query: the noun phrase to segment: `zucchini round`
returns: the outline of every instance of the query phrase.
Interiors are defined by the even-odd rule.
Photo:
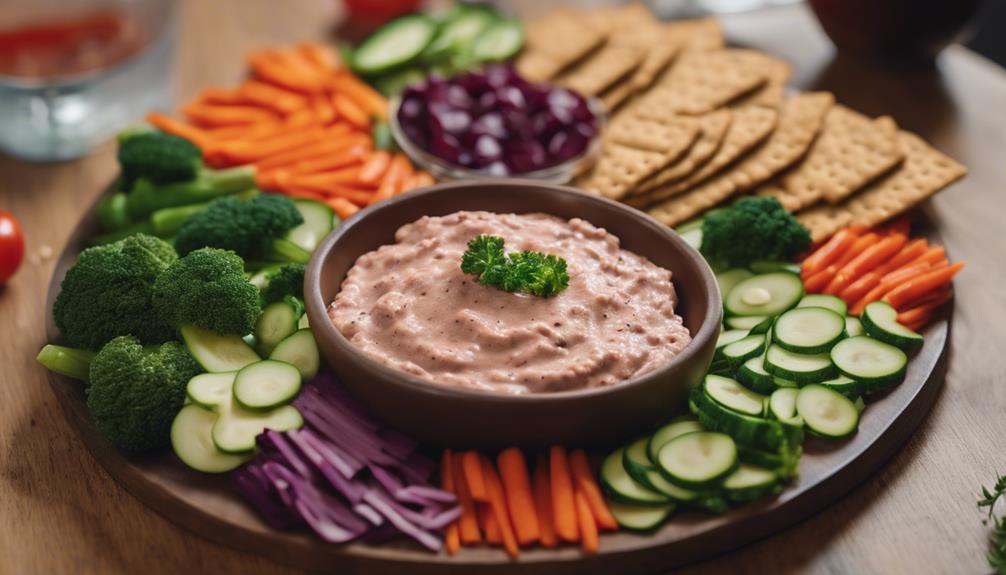
[[[656,460],[656,455],[660,448],[668,442],[678,436],[697,431],[704,431],[705,429],[694,416],[687,415],[676,418],[660,428],[649,438],[647,445],[647,454],[651,463]]]
[[[751,390],[763,394],[771,394],[777,387],[774,381],[775,378],[764,369],[762,356],[756,356],[748,360],[738,368],[736,375],[737,380]]]
[[[437,31],[437,25],[433,20],[423,14],[410,14],[396,19],[383,26],[364,41],[353,53],[353,67],[359,72],[365,75],[378,74],[409,63],[417,58],[429,46]]]
[[[733,472],[738,466],[736,445],[731,437],[723,433],[705,431],[687,434],[674,439],[661,448],[658,453],[657,463],[661,471],[670,482],[686,488],[700,488],[713,485]]]
[[[759,356],[763,353],[766,343],[766,339],[764,335],[759,334],[757,335],[750,335],[727,345],[721,348],[721,356],[733,366],[739,366],[749,359],[755,357]]]
[[[730,315],[747,316],[772,316],[777,315],[795,306],[804,295],[804,288],[801,278],[785,271],[757,275],[737,283],[728,294],[724,304],[726,310]]]
[[[788,311],[779,316],[773,325],[773,336],[774,342],[784,349],[792,352],[810,354],[825,352],[845,336],[845,322],[843,316],[829,309],[820,307],[800,307]]]
[[[796,410],[802,418],[808,430],[817,435],[828,438],[839,439],[847,437],[855,433],[858,427],[859,417],[859,411],[854,403],[846,397],[821,385],[811,384],[800,389],[796,399]]]
[[[721,405],[734,411],[748,415],[759,417],[763,415],[766,401],[766,396],[754,392],[742,386],[732,379],[715,375],[707,375],[704,382],[704,391],[708,396]]]
[[[624,448],[619,448],[607,456],[602,464],[599,476],[601,485],[611,498],[619,502],[637,505],[662,505],[669,502],[669,496],[655,491],[637,482],[628,474],[623,465],[624,457]]]
[[[880,301],[867,304],[861,317],[862,326],[867,334],[876,339],[895,346],[905,351],[909,351],[919,348],[923,343],[923,336],[898,323],[897,318],[897,311],[888,303]]]
[[[794,381],[798,383],[810,383],[826,379],[832,376],[834,372],[834,367],[831,359],[827,353],[810,355],[791,352],[777,345],[770,345],[765,355],[764,366],[767,372],[778,377]]]
[[[741,464],[738,469],[724,480],[723,487],[729,500],[736,503],[749,502],[778,492],[781,488],[777,474],[768,469],[747,464]]]
[[[847,315],[847,305],[845,301],[836,296],[828,294],[809,294],[804,296],[797,305],[797,308],[815,307],[828,309],[844,317]]]
[[[864,336],[858,336],[843,340],[833,347],[830,354],[831,360],[842,374],[853,379],[867,384],[871,391],[879,389],[900,381],[904,376],[908,360],[904,351],[892,345]]]
[[[627,530],[642,532],[652,531],[661,526],[675,509],[675,505],[670,503],[654,506],[642,506],[613,501],[608,501],[609,510],[619,526]]]

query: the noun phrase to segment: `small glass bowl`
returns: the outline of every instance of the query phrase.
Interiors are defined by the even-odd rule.
[[[405,133],[398,121],[398,115],[401,102],[400,96],[394,96],[390,102],[390,111],[389,124],[396,143],[410,158],[418,166],[440,180],[452,181],[468,179],[502,179],[517,178],[533,180],[554,184],[567,184],[594,165],[601,152],[602,132],[606,124],[607,116],[599,100],[587,96],[587,105],[597,120],[597,131],[584,151],[579,155],[557,165],[530,172],[508,174],[504,176],[494,175],[486,172],[452,164],[427,151],[412,141]]]

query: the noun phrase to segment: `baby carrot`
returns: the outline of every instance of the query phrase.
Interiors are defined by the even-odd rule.
[[[340,93],[333,94],[331,101],[333,108],[340,118],[357,128],[363,130],[369,130],[371,125],[370,119],[366,111],[346,96]]]
[[[593,517],[598,527],[603,529],[614,530],[618,528],[618,523],[608,508],[588,462],[586,454],[582,449],[572,451],[569,458],[576,490],[583,495],[589,505]]]
[[[225,157],[235,164],[243,164],[252,163],[270,156],[291,150],[317,140],[325,134],[321,127],[312,129],[293,132],[282,136],[278,136],[263,142],[239,142],[224,147],[222,151]]]
[[[422,171],[417,171],[412,178],[411,187],[414,188],[420,188],[433,185],[435,182],[434,178],[428,172]]]
[[[596,554],[599,546],[598,531],[597,525],[591,513],[591,509],[583,492],[578,491],[575,495],[576,507],[576,511],[581,537],[581,547],[584,553],[589,554]]]
[[[522,546],[538,541],[540,533],[531,482],[526,461],[521,450],[514,448],[508,448],[500,453],[497,458],[497,463],[504,491],[506,495],[506,501],[517,541]]]
[[[440,468],[441,482],[441,487],[446,491],[453,493],[457,493],[454,483],[452,468],[453,457],[450,449],[445,449],[442,455]],[[458,521],[455,521],[447,526],[445,533],[445,545],[448,554],[452,555],[456,554],[460,547],[460,539]]]
[[[379,150],[372,154],[362,168],[360,173],[359,180],[363,182],[375,183],[379,181],[386,171],[390,164],[392,156],[387,151]]]
[[[575,498],[569,462],[564,448],[560,446],[553,446],[550,450],[550,475],[554,522],[558,538],[568,542],[576,542],[579,538]]]
[[[824,269],[831,264],[847,250],[858,237],[859,235],[853,228],[843,228],[829,239],[828,241],[804,260],[801,270],[801,274],[805,280]]]
[[[360,208],[350,201],[344,198],[338,197],[330,198],[324,202],[334,210],[341,220],[346,220],[354,214],[359,211]]]
[[[454,454],[451,461],[452,466],[451,470],[455,489],[462,512],[458,520],[460,541],[467,545],[480,543],[482,538],[479,528],[475,504],[468,489],[463,470],[461,454]]]
[[[274,189],[284,194],[295,198],[308,199],[316,201],[323,202],[327,200],[327,194],[321,191],[309,188],[298,186],[294,186],[288,184]]]
[[[490,459],[484,455],[480,457],[485,485],[493,515],[499,526],[505,550],[512,557],[516,557],[519,553],[518,543],[507,507],[507,501],[502,482]]]
[[[550,548],[557,546],[558,542],[554,524],[554,519],[551,498],[551,489],[547,459],[539,456],[533,476],[535,501],[535,505],[539,520],[540,536],[540,542],[543,547]]]
[[[488,502],[488,495],[482,470],[480,458],[478,453],[473,451],[468,451],[462,454],[462,464],[469,492],[474,500],[480,502]]]
[[[933,289],[949,283],[952,279],[964,266],[964,262],[958,262],[949,266],[937,268],[903,283],[886,294],[883,299],[897,309],[902,309],[905,304]]]
[[[163,132],[177,136],[188,140],[200,148],[205,148],[209,141],[206,132],[200,129],[181,122],[162,114],[151,112],[146,117],[146,121]]]
[[[860,315],[868,304],[881,299],[896,286],[901,283],[924,273],[931,269],[932,265],[924,261],[917,261],[891,272],[882,277],[878,285],[871,290],[850,308],[849,313],[856,315]]]
[[[850,246],[833,264],[838,271],[881,238],[876,232],[875,232],[869,232],[857,238]]]
[[[906,264],[924,254],[928,247],[928,241],[924,238],[919,238],[910,242],[887,262],[864,274],[841,292],[839,296],[850,305],[857,301],[876,286],[884,275]]]

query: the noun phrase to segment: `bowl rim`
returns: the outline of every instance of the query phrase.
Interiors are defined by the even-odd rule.
[[[606,198],[586,193],[571,187],[531,180],[512,178],[508,180],[468,180],[444,183],[409,192],[368,207],[350,217],[324,239],[314,252],[308,264],[305,279],[305,304],[308,310],[314,308],[325,321],[311,321],[316,336],[332,341],[344,355],[350,355],[366,369],[378,373],[387,379],[418,392],[450,399],[464,399],[495,403],[512,403],[518,401],[529,403],[553,403],[616,393],[640,386],[662,377],[702,352],[709,340],[718,336],[722,321],[722,297],[713,271],[701,254],[669,227],[638,210]],[[356,226],[363,225],[372,215],[396,205],[458,188],[477,187],[484,185],[510,187],[538,187],[544,193],[565,195],[579,201],[604,205],[639,221],[641,225],[654,229],[676,248],[698,264],[700,282],[706,289],[707,311],[698,330],[683,351],[661,366],[644,374],[608,386],[543,393],[507,394],[442,385],[422,379],[379,362],[348,340],[328,318],[328,305],[321,295],[321,275],[327,259],[341,238]],[[428,214],[418,214],[417,219]]]

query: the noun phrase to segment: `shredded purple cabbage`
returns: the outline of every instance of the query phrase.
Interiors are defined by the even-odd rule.
[[[379,542],[398,535],[406,535],[432,551],[438,551],[443,544],[442,530],[461,514],[454,494],[430,485],[429,480],[436,468],[436,462],[416,451],[416,442],[400,433],[384,427],[366,412],[328,371],[324,371],[307,384],[293,404],[304,415],[304,429],[281,433],[269,430],[258,436],[259,456],[235,472],[234,476],[238,491],[273,528],[284,529],[306,524],[327,542],[342,543],[358,539],[369,542]]]

